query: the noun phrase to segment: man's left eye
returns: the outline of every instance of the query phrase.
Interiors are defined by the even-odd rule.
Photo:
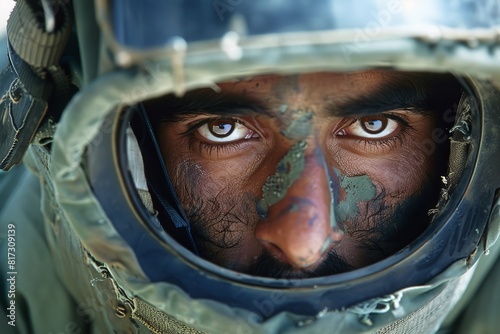
[[[343,136],[358,137],[362,138],[373,139],[379,139],[388,137],[392,135],[397,131],[399,127],[399,123],[396,121],[383,115],[378,115],[374,116],[367,116],[356,119],[353,123],[339,131],[336,135]]]
[[[255,132],[250,129],[237,120],[231,119],[218,119],[214,120],[211,120],[207,122],[200,126],[197,130],[198,134],[205,139],[212,142],[223,143],[227,143],[234,142],[239,140],[253,138],[258,136]]]

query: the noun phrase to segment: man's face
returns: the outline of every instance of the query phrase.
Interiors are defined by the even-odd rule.
[[[181,98],[169,96],[151,102],[145,106],[160,116],[156,130],[168,172],[181,203],[190,221],[196,243],[202,257],[224,267],[249,274],[280,278],[324,276],[359,268],[383,259],[411,242],[429,223],[427,212],[436,202],[439,189],[439,175],[444,175],[447,150],[446,140],[436,140],[436,130],[444,127],[443,116],[458,100],[457,84],[447,75],[436,76],[385,71],[368,71],[351,73],[319,73],[288,76],[268,75],[243,80],[219,83],[220,91],[205,89],[190,92]]]

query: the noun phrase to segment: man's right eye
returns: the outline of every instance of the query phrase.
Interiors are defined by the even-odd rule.
[[[259,137],[257,133],[247,127],[240,121],[236,119],[227,118],[223,119],[215,119],[207,120],[205,123],[198,127],[197,132],[202,138],[210,142],[219,143],[229,143],[238,141],[244,139],[256,138]]]
[[[356,138],[360,138],[370,140],[375,140],[382,139],[394,136],[400,131],[401,126],[398,121],[384,115],[377,115],[375,116],[367,116],[357,119],[348,126],[337,133],[338,136],[348,136]]]

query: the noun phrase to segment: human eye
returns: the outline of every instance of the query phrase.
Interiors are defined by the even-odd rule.
[[[247,139],[255,138],[259,137],[257,133],[243,124],[241,120],[230,118],[212,118],[203,120],[197,123],[196,128],[196,132],[200,139],[208,143],[227,144],[236,142]]]
[[[396,136],[400,131],[405,122],[399,117],[392,115],[387,115],[382,114],[378,115],[365,116],[353,119],[348,125],[338,131],[336,135],[340,137],[369,140],[380,140],[390,138]]]

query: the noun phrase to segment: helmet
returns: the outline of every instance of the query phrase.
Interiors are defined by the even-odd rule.
[[[324,0],[309,2],[219,0],[209,1],[95,1],[93,10],[84,1],[72,1],[76,31],[69,39],[64,68],[70,75],[70,86],[79,90],[68,103],[58,103],[50,114],[39,116],[25,161],[44,178],[49,221],[56,248],[72,250],[55,258],[62,269],[71,257],[73,272],[62,274],[69,279],[88,277],[86,288],[68,288],[80,299],[88,293],[110,305],[108,323],[125,328],[132,322],[153,331],[235,333],[308,332],[435,331],[467,285],[476,262],[492,246],[500,233],[498,192],[500,177],[494,158],[500,154],[496,141],[500,117],[497,76],[500,71],[498,50],[500,3],[489,1]],[[292,275],[274,277],[236,270],[204,257],[181,189],[201,185],[179,184],[179,174],[172,174],[172,152],[183,152],[176,142],[166,145],[157,127],[179,101],[194,100],[193,94],[211,99],[239,83],[269,78],[326,73],[344,78],[362,71],[382,73],[408,73],[422,80],[435,97],[438,122],[433,131],[418,143],[421,152],[447,162],[428,179],[433,205],[410,201],[413,209],[403,220],[426,222],[417,234],[386,256],[348,270],[303,277]],[[302,133],[310,134],[312,112],[299,110],[281,133],[295,144],[271,166],[264,179],[256,178],[262,197],[251,210],[263,221],[270,220],[283,196],[274,194],[287,182],[295,184],[294,169],[309,154]],[[320,179],[329,185],[332,207],[339,208],[352,191],[354,211],[362,209],[355,203],[375,201],[380,188],[361,174],[343,175],[343,165],[326,178],[319,170],[329,161],[325,158],[301,187]],[[350,233],[342,223],[353,211],[331,210],[328,247]],[[9,35],[12,62],[28,62],[17,40]],[[56,30],[66,25],[60,17],[70,17],[67,3],[60,2],[55,12]],[[40,64],[52,78],[59,78],[48,64]],[[221,132],[227,123],[214,123]],[[277,112],[287,114],[286,104]],[[40,92],[41,99],[51,94]]]

